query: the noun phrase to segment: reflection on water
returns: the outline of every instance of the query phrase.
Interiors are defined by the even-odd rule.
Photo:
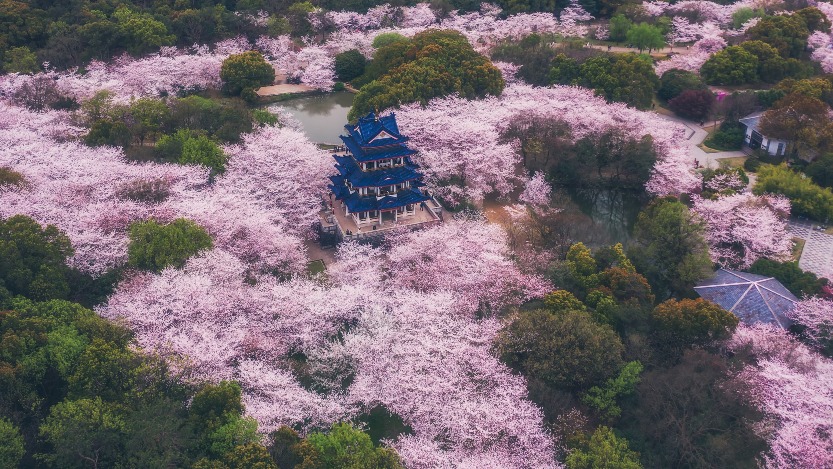
[[[643,191],[615,189],[572,189],[567,192],[572,200],[582,212],[588,215],[597,225],[605,228],[608,232],[612,241],[625,243],[629,240],[632,229],[640,210],[647,198]]]
[[[290,114],[301,123],[305,133],[312,142],[319,143],[340,143],[338,136],[342,133],[343,127],[347,120],[347,115],[352,105],[353,94],[348,92],[336,92],[322,95],[303,97],[280,102],[269,106],[268,109],[280,109]]]

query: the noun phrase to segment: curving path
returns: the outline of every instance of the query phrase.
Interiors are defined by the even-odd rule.
[[[692,121],[673,116],[660,113],[655,113],[658,117],[683,125],[688,129],[687,140],[689,149],[688,153],[692,167],[694,167],[695,159],[702,167],[715,169],[719,168],[719,160],[725,158],[730,158],[744,156],[748,156],[742,151],[724,151],[713,153],[707,153],[698,146],[707,138],[708,134],[704,127]],[[705,127],[710,127],[715,123],[706,123]]]

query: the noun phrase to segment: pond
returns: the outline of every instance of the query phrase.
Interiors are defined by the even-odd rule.
[[[604,229],[609,237],[610,242],[618,242],[627,243],[639,212],[646,202],[647,196],[643,191],[639,191],[620,189],[570,189],[566,191],[572,201],[576,204],[579,210],[591,218],[595,225]]]
[[[314,143],[321,143],[336,144],[340,143],[339,136],[343,131],[343,127],[347,122],[347,115],[352,105],[353,94],[345,91],[295,98],[269,105],[268,109],[275,111],[280,110],[288,113],[300,122],[307,137]]]

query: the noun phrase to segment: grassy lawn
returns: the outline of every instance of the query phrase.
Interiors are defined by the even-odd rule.
[[[726,165],[732,168],[742,168],[744,164],[748,157],[744,156],[737,156],[739,157],[721,158],[716,159],[721,166]]]
[[[831,228],[827,228],[825,231],[826,234],[833,235],[833,227],[829,227]]]
[[[307,267],[307,272],[311,275],[316,275],[322,273],[326,271],[326,267],[324,261],[320,259],[314,260],[309,263]]]
[[[794,243],[793,250],[791,258],[791,261],[795,261],[797,262],[800,258],[804,247],[806,242],[804,239],[796,238],[791,238]]]
[[[697,145],[697,146],[705,152],[708,153],[718,153],[722,151],[720,150],[714,149],[708,146],[704,142]]]

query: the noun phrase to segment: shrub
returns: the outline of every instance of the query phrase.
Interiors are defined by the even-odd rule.
[[[171,135],[165,135],[158,141],[155,147],[158,157],[168,161],[175,161],[181,164],[194,164],[203,165],[215,172],[224,172],[227,157],[219,146],[203,134],[182,129]]]
[[[336,92],[344,91],[345,89],[345,85],[344,83],[339,81],[334,83],[332,90]]]
[[[209,249],[213,246],[213,242],[206,231],[191,221],[184,219],[178,219],[167,225],[160,224],[153,220],[142,221],[131,224],[129,231],[130,243],[128,247],[128,261],[131,266],[141,269],[159,272],[169,266],[180,268],[184,265],[187,259],[201,251]]]
[[[744,168],[746,171],[754,173],[758,171],[762,164],[761,160],[755,156],[750,156],[744,163]]]
[[[278,123],[278,117],[267,110],[261,109],[255,109],[252,113],[253,119],[256,125],[260,127],[269,126],[276,126]]]
[[[711,148],[724,151],[740,150],[743,144],[745,136],[745,130],[743,125],[738,122],[730,122],[724,121],[720,126],[719,130],[710,135],[708,139],[702,143]]]
[[[821,188],[810,179],[789,169],[785,164],[777,166],[769,165],[761,168],[758,173],[758,179],[753,191],[756,194],[770,193],[781,194],[789,198],[792,204],[793,214],[806,216],[825,223],[833,218],[833,191],[828,188]]]
[[[0,167],[0,188],[16,186],[17,187],[21,186],[25,184],[25,180],[22,174],[11,169],[7,167]]]
[[[820,278],[811,272],[805,272],[799,267],[797,262],[781,262],[763,258],[756,261],[749,269],[751,273],[773,277],[780,282],[797,297],[808,296],[814,296],[822,293],[824,286],[828,284],[828,280],[824,278]]]

